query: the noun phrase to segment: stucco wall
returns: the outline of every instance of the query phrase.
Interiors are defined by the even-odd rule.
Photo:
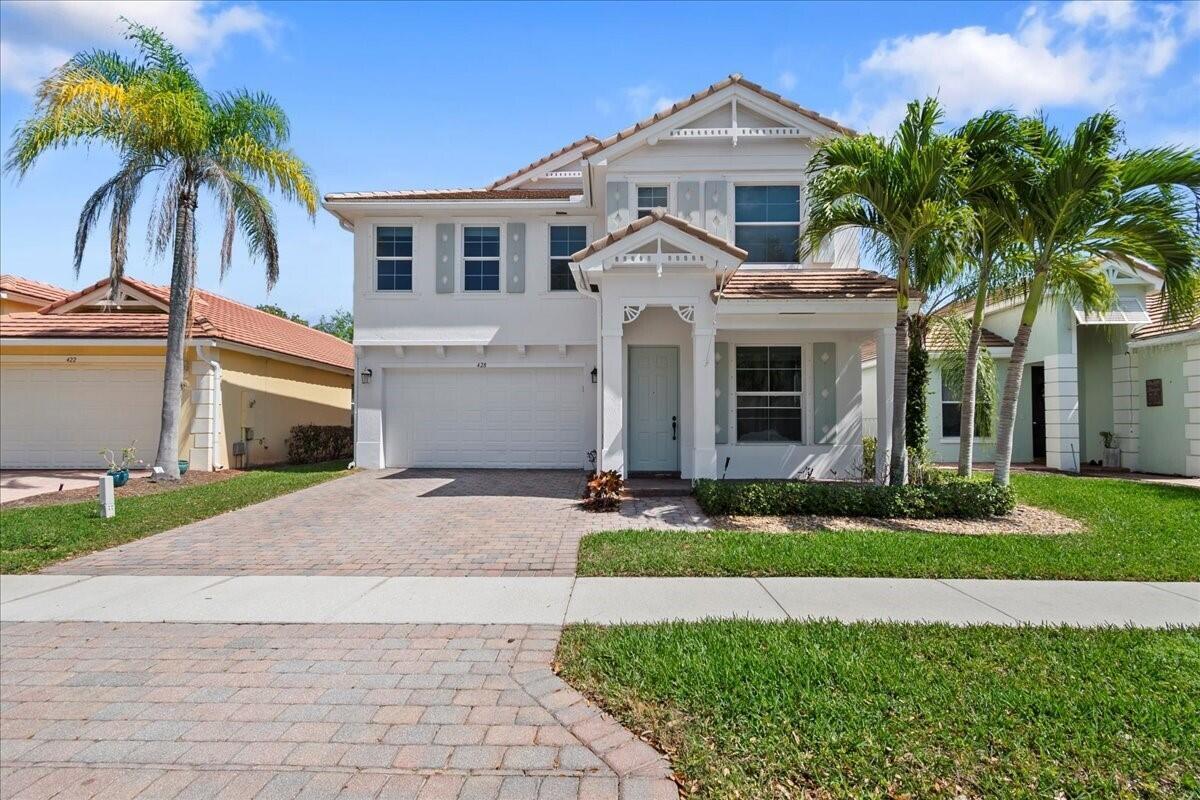
[[[11,298],[0,298],[0,316],[12,313],[27,312],[32,312],[46,304],[44,303],[29,303]]]
[[[1183,343],[1160,347],[1138,348],[1137,355],[1139,371],[1137,407],[1139,411],[1139,471],[1180,475],[1185,472],[1186,458],[1189,442],[1184,436],[1187,414],[1184,404],[1186,378],[1183,373],[1186,347]],[[1163,405],[1159,407],[1145,407],[1145,380],[1155,378],[1163,380]]]
[[[1080,448],[1083,462],[1103,461],[1103,444],[1100,431],[1114,432],[1112,357],[1114,353],[1123,351],[1124,335],[1120,330],[1112,326],[1080,326],[1077,330],[1080,409]]]

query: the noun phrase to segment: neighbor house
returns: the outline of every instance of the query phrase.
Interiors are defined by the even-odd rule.
[[[895,283],[860,266],[856,233],[839,234],[801,261],[797,245],[806,220],[806,167],[817,141],[853,132],[735,74],[608,138],[584,137],[482,188],[350,192],[326,195],[325,206],[353,236],[355,347],[358,378],[355,460],[363,467],[598,467],[622,472],[741,477],[849,477],[862,468],[862,395],[859,347],[871,339],[886,353],[894,349]],[[886,380],[880,384],[880,407],[886,407]]]
[[[1013,463],[1039,463],[1055,469],[1078,471],[1083,465],[1104,463],[1104,431],[1114,435],[1121,468],[1156,473],[1200,476],[1200,318],[1170,322],[1162,295],[1162,275],[1150,265],[1112,258],[1102,266],[1119,297],[1114,309],[1094,315],[1063,301],[1046,300],[1030,336],[1015,424],[1013,444]],[[937,352],[948,346],[946,335],[930,338],[932,352],[928,400],[929,437],[935,460],[949,462],[958,459],[960,398],[943,384]],[[1001,397],[1012,345],[1018,327],[1023,298],[1017,297],[991,303],[984,312],[985,341],[997,365],[996,397]],[[978,437],[975,448],[976,462],[988,462],[994,457],[994,437]],[[864,347],[864,385],[876,382],[875,351]],[[875,431],[875,403],[868,401],[864,406],[865,429]]]
[[[167,288],[126,277],[113,300],[107,279],[29,312],[9,314],[0,319],[0,468],[101,467],[100,449],[118,450],[136,441],[139,457],[153,461],[159,437],[169,296]],[[340,339],[202,290],[196,290],[186,351],[179,453],[196,470],[286,461],[286,438],[292,426],[303,424],[349,425],[353,376],[353,348]]]
[[[35,311],[70,294],[66,289],[14,275],[0,274],[0,316],[12,313]]]

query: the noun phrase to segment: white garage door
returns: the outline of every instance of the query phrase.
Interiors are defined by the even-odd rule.
[[[94,468],[104,466],[98,451],[109,447],[117,452],[136,440],[138,457],[152,463],[156,451],[161,411],[162,369],[76,364],[59,366],[4,366],[0,371],[0,466],[7,469],[28,468]]]
[[[384,428],[386,464],[391,467],[435,467],[538,468],[581,467],[586,463],[585,400],[585,372],[578,368],[515,368],[495,367],[480,369],[392,369],[386,371]]]

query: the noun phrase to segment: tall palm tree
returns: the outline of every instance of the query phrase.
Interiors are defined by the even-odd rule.
[[[970,212],[959,200],[965,155],[961,141],[937,131],[943,113],[936,99],[908,103],[906,117],[888,141],[872,135],[834,139],[821,144],[810,161],[810,218],[804,239],[804,252],[810,252],[841,228],[862,230],[867,243],[894,272],[897,280],[896,346],[892,401],[892,447],[888,481],[897,486],[906,482],[906,405],[909,341],[910,292],[943,283],[946,271],[957,259],[925,256],[953,252],[972,223]]]
[[[39,85],[33,115],[16,130],[5,167],[23,178],[45,151],[77,144],[104,143],[116,149],[122,163],[118,172],[95,191],[84,204],[76,233],[74,268],[78,275],[89,234],[104,212],[110,208],[111,292],[116,292],[125,267],[131,212],[146,179],[154,175],[159,183],[150,222],[150,242],[158,254],[173,249],[169,317],[160,435],[155,462],[169,479],[177,479],[180,404],[183,379],[183,359],[196,271],[196,210],[201,188],[213,193],[223,214],[224,226],[220,255],[220,276],[230,268],[235,234],[240,228],[251,255],[264,260],[268,289],[278,280],[279,256],[274,211],[260,184],[302,205],[314,218],[318,193],[307,165],[286,146],[290,129],[285,111],[268,95],[244,91],[212,95],[205,91],[181,53],[155,29],[126,21],[137,56],[131,60],[111,51],[79,52]]]
[[[999,414],[994,481],[1004,486],[1009,481],[1014,423],[1028,341],[1040,307],[1047,294],[1072,296],[1088,310],[1111,307],[1115,292],[1101,270],[1102,261],[1112,256],[1137,258],[1161,270],[1171,316],[1180,317],[1192,313],[1200,297],[1200,227],[1195,209],[1200,192],[1200,150],[1168,147],[1117,153],[1121,138],[1116,117],[1108,112],[1094,115],[1079,125],[1069,141],[1039,119],[1024,124],[1033,162],[1028,174],[1013,184],[1015,202],[1000,212],[1027,260],[1029,273],[1024,305],[1007,372]]]

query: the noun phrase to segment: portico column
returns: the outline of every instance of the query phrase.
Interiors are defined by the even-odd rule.
[[[1046,422],[1046,466],[1053,469],[1075,472],[1080,470],[1079,435],[1079,405],[1077,355],[1072,352],[1047,356],[1044,360],[1044,395]]]
[[[694,309],[692,350],[693,360],[693,478],[716,478],[717,470],[715,445],[716,425],[715,408],[716,404],[715,391],[714,313],[709,303],[700,303]]]
[[[623,340],[622,329],[619,325],[614,329],[605,329],[602,334],[602,368],[601,449],[598,460],[597,470],[615,470],[625,475],[624,440],[624,416],[623,403],[624,385]]]
[[[876,358],[877,444],[875,458],[875,481],[881,485],[887,483],[887,473],[890,463],[892,420],[892,392],[894,373],[896,340],[894,328],[889,327],[876,330]]]

